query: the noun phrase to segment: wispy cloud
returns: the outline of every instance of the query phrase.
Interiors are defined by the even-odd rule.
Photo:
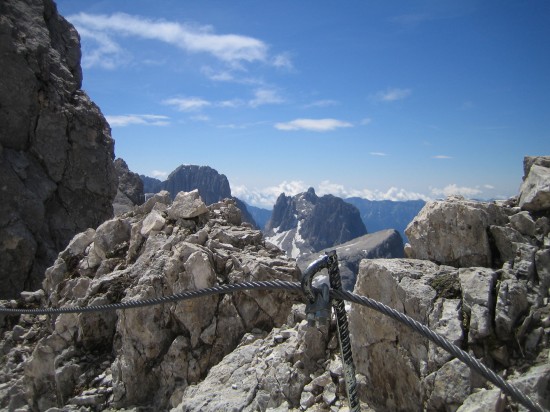
[[[382,152],[370,152],[369,154],[373,156],[381,156],[379,157],[389,156],[386,153]]]
[[[168,116],[161,115],[141,114],[131,114],[127,115],[105,115],[106,119],[111,127],[124,127],[132,125],[157,126],[166,126],[170,124]]]
[[[279,92],[273,89],[263,88],[254,90],[254,96],[249,102],[249,106],[256,107],[268,104],[279,104],[284,102],[285,100],[279,93]]]
[[[326,132],[335,130],[339,128],[343,128],[352,127],[353,125],[347,122],[335,119],[330,118],[320,119],[308,119],[303,118],[297,119],[288,122],[280,123],[276,123],[275,126],[276,129],[284,131],[290,131],[303,130],[319,132]]]
[[[336,106],[340,104],[338,101],[329,99],[323,99],[321,100],[317,100],[308,104],[304,105],[303,108],[308,108],[325,107]]]
[[[151,172],[151,176],[158,179],[166,179],[167,175],[168,177],[168,172],[156,170],[154,170]]]
[[[273,66],[281,68],[292,69],[293,65],[292,60],[289,53],[282,53],[273,57],[272,62]]]
[[[394,88],[390,88],[383,91],[379,91],[374,95],[374,99],[378,101],[385,102],[392,102],[405,99],[411,95],[412,91],[411,89]]]
[[[233,195],[243,200],[249,204],[260,207],[268,208],[272,208],[280,194],[284,193],[288,196],[293,196],[299,193],[305,192],[309,187],[301,180],[294,180],[292,181],[284,181],[279,184],[258,189],[259,188],[250,188],[244,185],[237,185],[231,184],[231,187]]]
[[[159,41],[169,44],[189,53],[204,53],[231,65],[237,65],[248,62],[261,62],[280,67],[288,67],[291,63],[290,57],[284,53],[270,58],[268,45],[262,40],[249,36],[237,34],[217,34],[211,26],[201,26],[163,20],[156,20],[138,16],[121,13],[117,13],[110,15],[100,15],[84,13],[68,16],[69,21],[75,25],[81,36],[94,39],[100,46],[90,52],[93,57],[84,59],[88,65],[101,65],[101,60],[106,58],[115,65],[121,51],[121,46],[115,41],[116,36],[133,37]]]
[[[442,188],[431,188],[431,193],[435,196],[443,196],[460,195],[466,197],[470,197],[478,195],[483,192],[477,187],[471,188],[473,187],[461,187],[455,184],[450,184]]]
[[[435,155],[431,157],[434,159],[452,159],[452,157],[447,155]]]
[[[204,99],[197,97],[189,97],[183,98],[177,97],[164,100],[162,103],[167,105],[172,106],[177,110],[183,112],[196,111],[208,106],[212,106],[212,103]]]
[[[363,118],[360,122],[361,125],[367,125],[371,123],[372,121],[372,119],[370,118]]]

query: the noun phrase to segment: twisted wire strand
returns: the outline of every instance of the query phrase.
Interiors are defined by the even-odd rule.
[[[366,306],[390,317],[402,323],[416,331],[463,362],[498,387],[505,393],[531,411],[540,412],[546,412],[542,407],[468,353],[464,351],[442,336],[434,332],[419,322],[404,314],[382,303],[367,297],[358,295],[347,291],[330,289],[330,294],[332,299],[340,299]],[[150,306],[214,295],[249,290],[272,290],[279,289],[302,293],[301,283],[276,280],[271,281],[253,281],[222,285],[196,290],[186,291],[172,295],[140,300],[133,300],[105,305],[97,305],[81,307],[70,307],[35,309],[12,308],[0,307],[0,314],[13,315],[29,314],[36,315],[51,315],[67,313],[101,312]]]

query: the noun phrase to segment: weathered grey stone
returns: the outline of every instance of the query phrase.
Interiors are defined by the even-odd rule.
[[[429,319],[429,327],[435,332],[443,336],[457,346],[461,348],[464,335],[462,327],[462,319],[461,306],[462,304],[460,299],[438,299],[434,304],[433,310],[430,314]],[[429,343],[428,364],[429,370],[432,371],[440,367],[452,358],[452,355],[432,342]]]
[[[407,227],[406,231],[415,259],[427,259],[442,264],[458,267],[480,266],[487,267],[492,266],[492,255],[487,230],[490,225],[500,225],[506,223],[508,219],[496,204],[467,201],[460,197],[451,197],[443,201],[428,202],[414,220]]]
[[[542,211],[550,209],[550,168],[533,164],[530,169],[528,175],[521,185],[520,192],[519,206],[524,210],[532,211],[533,212]]]
[[[162,215],[156,210],[152,210],[143,221],[140,232],[142,236],[148,236],[151,231],[158,231],[162,229],[165,225],[166,221]]]
[[[528,396],[535,401],[539,403],[542,407],[547,409],[550,408],[550,363],[547,362],[542,364],[532,367],[519,377],[511,380],[511,383]]]
[[[361,306],[352,305],[350,313],[350,330],[353,337],[351,341],[357,372],[366,376],[368,387],[378,389],[367,393],[367,402],[374,407],[383,410],[418,410],[423,403],[422,380],[428,373],[428,341],[407,327],[379,313]],[[378,259],[361,261],[356,287],[353,292],[379,301],[407,315],[424,324],[428,323],[429,315],[437,293],[429,284],[429,279],[435,277],[440,271],[439,266],[429,261],[394,259]]]
[[[510,217],[510,223],[512,227],[522,234],[527,236],[534,237],[536,232],[536,226],[535,222],[527,211],[523,211],[511,216]]]
[[[445,364],[437,371],[428,376],[424,383],[427,398],[426,409],[436,411],[436,410],[455,411],[463,402],[467,398],[471,391],[470,377],[471,372],[468,366],[458,359],[453,359]]]
[[[496,389],[489,390],[483,389],[471,394],[455,412],[502,412],[505,410],[506,402],[500,390]]]
[[[94,239],[94,247],[95,253],[103,259],[109,256],[119,253],[119,249],[125,245],[130,239],[131,229],[130,223],[127,220],[116,218],[115,219],[109,220],[103,223],[96,229]],[[128,247],[127,243],[126,245],[126,249]]]
[[[179,403],[172,411],[177,412],[232,410],[250,411],[263,410],[291,410],[289,408],[312,407],[316,401],[316,396],[312,393],[303,390],[306,383],[312,379],[308,376],[318,367],[317,361],[323,359],[327,341],[316,328],[308,328],[306,320],[295,326],[295,333],[290,334],[289,338],[273,347],[274,336],[283,333],[277,328],[264,338],[249,340],[245,338],[238,348],[229,354],[218,364],[211,369],[204,381],[186,388]],[[327,399],[331,404],[336,398],[336,387],[328,373],[323,373]],[[313,350],[308,346],[314,342],[320,342],[320,350]],[[301,368],[295,368],[291,365],[301,361]],[[215,392],[209,389],[216,388]]]
[[[526,239],[514,228],[510,227],[491,225],[489,228],[492,239],[498,253],[498,256],[493,256],[496,266],[502,266],[503,263],[510,262],[516,258],[517,244],[526,242]]]
[[[492,321],[493,315],[492,310],[494,303],[494,291],[497,275],[492,269],[483,268],[462,268],[458,270],[463,297],[463,310],[468,314],[469,320],[468,327],[469,331],[468,336],[468,340],[472,342],[489,336],[492,330]]]
[[[176,196],[172,204],[167,211],[169,219],[188,219],[199,216],[208,212],[208,210],[205,204],[200,197],[197,189],[190,192],[179,192]]]
[[[527,297],[527,289],[525,284],[515,279],[504,279],[500,284],[497,297],[495,311],[495,330],[497,335],[500,339],[505,341],[513,338],[512,332],[520,316],[524,314],[528,310],[529,304]]]

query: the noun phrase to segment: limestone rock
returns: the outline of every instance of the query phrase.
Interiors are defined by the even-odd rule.
[[[27,2],[7,0],[0,3],[0,70],[2,77],[0,84],[0,148],[0,187],[2,192],[0,203],[0,297],[16,297],[20,291],[40,288],[46,268],[52,264],[56,256],[76,233],[99,224],[113,215],[112,202],[116,193],[117,179],[113,165],[114,145],[108,124],[98,108],[81,89],[80,44],[78,35],[74,27],[58,14],[54,3],[50,0]]]
[[[469,319],[468,327],[470,340],[478,340],[486,337],[490,335],[492,331],[492,320],[494,316],[492,309],[494,305],[494,298],[493,293],[495,286],[497,275],[494,271],[484,268],[460,268],[459,273],[460,283],[462,291],[463,301],[463,308]]]
[[[544,167],[537,164],[533,164],[530,169],[525,180],[523,182],[520,189],[520,193],[519,206],[524,210],[535,212],[542,211],[550,209],[550,167]]]
[[[378,390],[367,392],[367,401],[375,408],[382,410],[418,410],[423,403],[422,388],[422,380],[428,373],[428,341],[408,328],[379,313],[365,307],[353,305],[350,312],[350,329],[353,337],[352,346],[357,372],[366,375],[367,386]],[[438,293],[429,285],[429,279],[437,276],[441,269],[435,264],[428,261],[395,259],[362,260],[354,292],[369,297],[407,314],[423,324],[428,323],[430,312]]]
[[[179,192],[167,212],[170,219],[187,219],[199,216],[207,212],[208,210],[205,204],[200,197],[198,190],[194,190],[190,192]]]
[[[430,260],[442,264],[458,267],[465,267],[476,266],[491,267],[493,258],[487,230],[490,225],[503,225],[508,221],[508,217],[494,204],[468,201],[460,197],[450,197],[443,201],[429,202],[405,230],[415,258]]]
[[[11,381],[0,373],[11,389],[21,379],[22,388],[0,396],[0,406],[23,398],[23,404],[43,405],[37,409],[44,410],[59,403],[101,409],[106,407],[117,408],[139,405],[161,410],[177,405],[186,387],[202,380],[208,371],[236,347],[245,333],[255,331],[264,337],[274,327],[284,323],[296,298],[283,291],[249,291],[230,295],[216,295],[190,300],[123,311],[59,315],[50,323],[44,321],[18,373],[15,364],[7,369],[14,377]],[[171,220],[162,215],[181,208],[189,194],[184,193],[170,205],[162,193],[134,210],[134,213],[112,219],[75,237],[48,271],[45,282],[48,304],[54,306],[104,305],[115,302],[151,298],[228,283],[256,280],[297,280],[299,271],[294,262],[285,258],[280,250],[266,249],[260,232],[245,226],[235,226],[223,218],[234,213],[234,202],[230,200],[213,205],[198,217]],[[309,362],[309,355],[318,358],[324,354],[326,343],[321,339],[319,348],[308,342],[306,352],[302,336],[318,333],[288,329],[281,331],[282,343],[292,341],[296,344],[280,354],[285,360],[296,348],[295,359],[284,369],[270,369],[263,379],[265,390],[257,403],[269,402],[269,393],[277,388],[281,390],[281,399],[299,405],[302,388],[309,379],[306,373],[297,382],[293,366],[297,362]],[[30,334],[19,324],[11,336],[20,341]],[[35,298],[25,294],[27,304],[40,304],[40,294]],[[293,382],[291,389],[277,382]],[[196,237],[204,240],[197,243],[189,242]],[[107,383],[99,376],[111,376]],[[12,347],[4,346],[8,354]],[[7,357],[16,358],[15,352]]]

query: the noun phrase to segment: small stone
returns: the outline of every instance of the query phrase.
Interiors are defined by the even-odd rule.
[[[323,401],[328,405],[332,405],[336,399],[336,385],[332,382],[329,383],[329,384],[325,386],[323,393]]]
[[[307,392],[303,391],[301,395],[300,402],[300,406],[302,409],[306,409],[312,406],[315,402],[315,397],[311,392]]]
[[[332,379],[330,375],[330,372],[326,371],[321,375],[312,380],[311,383],[312,385],[317,386],[324,387],[332,383]]]
[[[282,343],[285,340],[283,336],[284,335],[278,334],[274,336],[274,342],[278,344]]]

